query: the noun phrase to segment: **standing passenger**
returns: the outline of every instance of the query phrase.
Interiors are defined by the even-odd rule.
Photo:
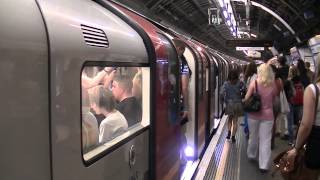
[[[302,83],[305,89],[311,82],[308,76],[307,75],[307,69],[305,67],[305,63],[300,59],[299,58],[297,65],[297,67],[299,71],[300,80]]]
[[[181,118],[183,122],[188,120],[188,100],[189,92],[188,94],[189,83],[189,79],[191,75],[191,71],[189,67],[186,59],[183,54],[184,54],[185,50],[185,44],[179,40],[174,40],[174,42],[177,52],[179,60],[180,66],[181,87],[181,102],[182,100],[181,108],[182,106],[181,114]]]
[[[239,116],[242,112],[241,94],[240,91],[243,88],[244,84],[239,81],[239,75],[237,71],[235,70],[231,70],[228,76],[228,81],[223,84],[221,94],[223,97],[224,101],[226,105],[226,115],[229,115],[228,120],[228,130],[227,139],[229,140],[231,136],[232,142],[236,142],[235,136],[237,129],[238,124],[237,121]]]
[[[247,101],[257,89],[258,93],[261,98],[261,108],[259,112],[249,112],[249,132],[250,132],[247,151],[247,155],[249,159],[254,160],[258,157],[259,167],[261,172],[265,172],[269,170],[271,154],[271,146],[272,130],[274,121],[273,110],[273,100],[277,93],[277,88],[274,81],[274,75],[271,67],[267,64],[263,64],[258,67],[258,78],[250,84],[246,95],[244,101]]]
[[[245,79],[246,85],[246,89],[248,89],[251,82],[256,80],[257,76],[257,65],[253,62],[251,62],[247,67],[245,73]],[[246,112],[244,112],[244,131],[246,135],[247,139],[249,137],[249,133],[248,120],[248,113]]]
[[[317,99],[316,95],[318,94],[320,85],[320,74],[318,73],[316,79],[316,84],[309,85],[306,89],[304,95],[303,117],[302,118],[301,124],[298,131],[297,138],[294,148],[286,153],[288,154],[287,159],[288,157],[289,166],[288,170],[292,170],[294,166],[294,161],[300,149],[306,144],[306,149],[304,161],[303,170],[304,177],[300,177],[301,179],[310,180],[315,180],[319,179],[320,169],[320,154],[319,156],[320,148],[320,113],[319,96],[318,98],[318,102],[316,101]],[[320,69],[320,54],[317,57],[317,73]]]
[[[132,88],[133,84],[132,81],[132,77],[131,77],[127,75],[121,75],[119,74],[114,77],[112,84],[112,93],[115,99],[118,103],[117,102],[116,109],[118,110],[124,115],[128,122],[129,127],[141,121],[142,116],[142,112],[141,105],[136,98],[132,94]]]
[[[307,71],[307,75],[310,81],[313,82],[314,74],[310,69],[310,62],[305,62],[305,67]]]
[[[99,130],[100,130],[99,137],[99,143],[107,142],[123,133],[127,130],[128,126],[127,122],[125,118],[120,112],[115,109],[115,101],[113,96],[110,90],[106,89],[102,86],[99,86],[95,89],[96,91],[94,98],[94,102],[92,102],[92,107],[97,114],[102,114],[106,117],[101,122]]]

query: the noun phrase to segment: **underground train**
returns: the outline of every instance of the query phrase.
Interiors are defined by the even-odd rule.
[[[0,122],[1,131],[1,144],[0,179],[63,180],[80,179],[178,179],[182,172],[184,161],[199,159],[218,126],[223,112],[223,106],[219,96],[219,90],[231,69],[239,68],[235,60],[240,61],[166,28],[129,9],[113,1],[101,0],[92,1],[88,0],[30,0],[15,2],[3,0],[0,7],[0,38],[0,55],[1,111],[3,116]],[[188,89],[188,121],[182,123],[180,116],[180,63],[173,39],[181,41],[186,46],[184,54],[191,72]],[[131,108],[124,108],[124,113],[118,109],[124,100],[130,98]]]

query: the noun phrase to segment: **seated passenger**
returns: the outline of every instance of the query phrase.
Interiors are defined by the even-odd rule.
[[[132,79],[130,76],[124,75],[116,75],[114,79],[112,85],[112,92],[114,97],[118,102],[117,106],[116,104],[116,109],[120,111],[125,117],[127,120],[129,127],[135,124],[140,121],[141,121],[142,113],[141,105],[140,104],[136,98],[136,97],[132,96]]]
[[[83,91],[82,100],[82,146],[84,150],[85,150],[97,144],[98,142],[98,135],[99,137],[98,130],[98,125],[97,120],[94,115],[90,112],[90,108],[89,97],[88,93],[85,91]]]
[[[115,101],[110,90],[108,90],[101,86],[98,86],[95,95],[93,104],[92,102],[92,107],[97,114],[102,114],[106,117],[102,121],[100,125],[99,143],[106,142],[118,136],[126,131],[128,127],[127,121],[123,115],[118,111],[115,108]]]

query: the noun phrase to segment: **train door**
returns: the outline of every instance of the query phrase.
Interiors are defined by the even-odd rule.
[[[208,77],[208,84],[209,88],[208,93],[208,121],[207,126],[208,136],[210,137],[213,132],[215,124],[215,120],[216,102],[215,103],[217,96],[215,92],[216,90],[216,73],[217,69],[214,60],[210,54],[206,54],[206,56],[209,61],[208,68],[209,68]]]
[[[156,179],[180,179],[181,167],[180,155],[182,142],[181,141],[181,130],[179,113],[180,111],[180,81],[179,76],[180,66],[177,53],[175,50],[173,45],[165,34],[157,33],[160,41],[157,51],[158,54],[161,48],[161,52],[163,58],[157,58],[156,69],[157,74],[155,90],[157,95],[156,100],[157,104],[155,105],[157,110],[155,126],[156,130],[155,148],[156,154],[155,153]]]
[[[197,82],[198,76],[198,63],[196,59],[196,56],[193,50],[190,46],[186,45],[185,51],[184,54],[185,57],[189,67],[192,73],[190,78],[189,79],[189,83],[188,94],[189,92],[188,101],[188,113],[189,111],[188,118],[188,122],[182,125],[183,130],[186,138],[186,144],[184,148],[183,146],[183,152],[185,157],[189,160],[193,160],[197,159],[197,145],[196,141],[197,137],[196,131],[197,125],[196,127],[197,121],[197,93],[198,91],[197,86],[198,80]]]
[[[148,179],[149,167],[149,138],[151,111],[151,65],[154,56],[148,47],[150,39],[132,23],[128,25],[129,20],[116,10],[109,6],[104,7],[92,1],[63,0],[49,1],[38,0],[47,27],[50,50],[49,74],[50,86],[50,119],[52,180],[77,179],[93,179],[97,180],[108,179]],[[128,94],[125,98],[124,93]]]
[[[219,62],[217,58],[210,52],[210,54],[214,61],[214,65],[216,68],[216,69],[215,73],[213,77],[214,77],[214,88],[215,90],[214,91],[215,97],[214,108],[215,106],[214,111],[214,120],[219,119],[219,102],[220,98],[219,91],[219,75],[220,71],[221,71]],[[216,124],[215,122],[214,124]]]
[[[200,108],[199,110],[199,114],[202,114],[204,121],[202,125],[201,123],[201,128],[199,128],[201,132],[203,131],[204,136],[205,134],[205,143],[209,142],[209,138],[210,134],[209,132],[210,112],[210,96],[209,91],[210,69],[210,61],[208,56],[205,50],[201,48],[200,51],[201,56],[203,61],[203,80],[202,78],[203,84],[203,101],[204,106],[202,110]]]
[[[207,65],[206,60],[204,56],[201,51],[200,48],[197,47],[195,51],[197,56],[197,60],[199,65],[198,68],[198,76],[197,81],[198,79],[198,84],[197,89],[198,87],[197,98],[197,119],[196,132],[197,138],[196,136],[197,150],[197,155],[199,158],[204,150],[206,135],[206,128],[207,114],[206,116],[207,110],[206,106],[207,107],[206,78],[206,71]]]

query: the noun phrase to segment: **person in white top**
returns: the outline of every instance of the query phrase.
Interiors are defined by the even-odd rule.
[[[90,111],[90,109],[89,96],[87,91],[83,91],[82,94],[82,146],[85,152],[92,147],[98,144],[98,138],[99,132],[97,119],[95,117]]]
[[[128,127],[127,121],[124,116],[124,115],[115,109],[115,101],[111,91],[101,86],[98,86],[95,91],[92,106],[93,110],[98,114],[103,114],[106,118],[102,120],[99,130],[100,131],[99,136],[99,143],[103,143],[111,140],[120,135],[126,131]]]
[[[319,178],[320,170],[320,158],[319,154],[320,150],[320,112],[319,108],[320,108],[318,100],[319,101],[320,74],[320,55],[318,55],[316,59],[316,65],[318,74],[315,80],[316,83],[308,86],[305,90],[303,100],[303,115],[301,123],[298,132],[295,145],[294,145],[293,149],[287,152],[287,157],[289,166],[287,171],[291,171],[294,167],[294,162],[299,151],[306,143],[306,148],[304,162],[304,169],[305,179],[315,180]]]

